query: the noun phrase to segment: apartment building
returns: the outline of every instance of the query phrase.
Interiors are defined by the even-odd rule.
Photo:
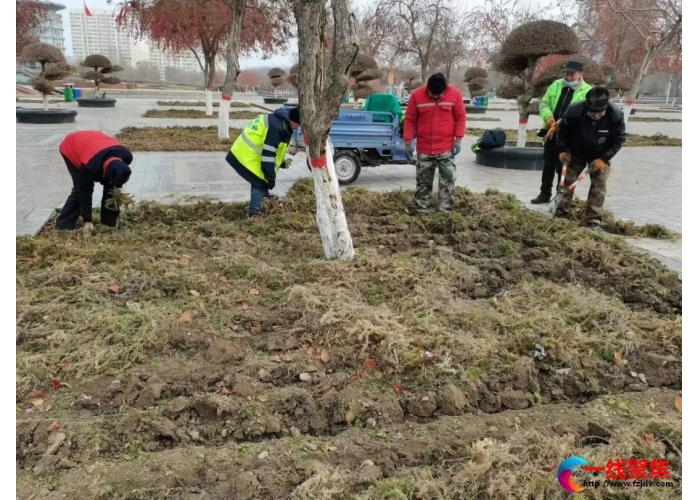
[[[128,36],[126,32],[117,29],[116,20],[113,9],[91,9],[91,16],[86,16],[83,9],[69,9],[69,17],[73,46],[73,54],[77,61],[81,61],[91,54],[99,54],[107,56],[114,64],[129,65],[135,64],[134,55],[134,47],[137,41]]]
[[[46,6],[48,9],[48,19],[43,24],[40,29],[41,33],[40,38],[40,42],[52,45],[60,49],[65,55],[65,43],[62,14],[58,12],[67,8],[61,4],[51,2],[47,2]]]

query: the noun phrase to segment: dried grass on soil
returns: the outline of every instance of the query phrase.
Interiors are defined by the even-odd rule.
[[[22,99],[16,98],[16,102],[20,104],[26,103],[39,104],[43,104],[43,100],[41,99]],[[62,99],[49,99],[48,102],[50,104],[56,104],[66,102]]]
[[[642,146],[682,146],[682,138],[672,138],[662,134],[657,134],[649,136],[627,133],[625,146],[629,147]],[[537,136],[538,130],[527,129],[527,141],[532,141],[541,142],[541,138]],[[481,136],[487,129],[467,127],[467,134],[470,136]],[[517,130],[513,129],[498,129],[506,131],[506,140],[517,140]]]
[[[200,491],[216,498],[458,499],[467,491],[472,498],[566,498],[551,467],[573,453],[597,463],[613,456],[664,456],[672,461],[673,480],[680,480],[681,421],[669,391],[653,391],[648,387],[681,387],[682,290],[679,276],[615,238],[583,229],[568,221],[546,219],[522,206],[513,196],[494,192],[479,195],[457,188],[454,213],[414,218],[411,191],[379,193],[349,188],[343,199],[358,256],[353,262],[324,261],[315,220],[313,186],[307,178],[296,182],[282,201],[265,203],[263,221],[248,220],[245,205],[207,202],[170,206],[148,203],[123,213],[123,231],[98,227],[96,234],[44,232],[39,238],[17,238],[17,472],[22,498],[46,491],[47,497],[168,498],[183,500]],[[581,441],[588,418],[615,432],[609,446],[593,449]],[[543,360],[532,357],[537,343],[547,351]],[[649,488],[633,498],[656,498]],[[593,498],[605,498],[605,490],[589,491]],[[596,400],[583,408],[568,405]]]
[[[682,122],[682,119],[678,118],[671,118],[649,117],[644,117],[630,116],[629,121],[632,122]]]
[[[188,106],[199,107],[205,107],[206,105],[205,101],[157,101],[156,105],[161,106],[180,106],[184,107]],[[230,102],[230,107],[236,107],[243,108],[250,107],[250,104],[238,102]],[[212,107],[219,107],[219,102],[212,102]]]
[[[210,115],[206,115],[205,110],[173,109],[164,110],[160,109],[151,109],[144,113],[143,117],[148,118],[185,118],[208,119],[218,119],[218,114]],[[244,119],[249,120],[254,118],[260,114],[260,112],[250,111],[230,111],[229,116],[230,119]]]
[[[219,140],[217,126],[204,127],[190,126],[192,127],[174,126],[172,127],[127,127],[119,131],[115,137],[132,151],[228,151],[235,140],[242,131],[239,129],[229,129],[230,139],[226,140]]]
[[[633,108],[635,109],[635,113],[682,113],[682,109],[672,108],[663,108],[653,109]]]

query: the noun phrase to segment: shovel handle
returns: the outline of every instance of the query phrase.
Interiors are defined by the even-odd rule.
[[[578,183],[583,180],[589,175],[593,168],[590,164],[578,177],[575,182],[572,183],[568,188],[569,190],[573,190]]]
[[[568,166],[568,160],[566,160],[562,162],[562,169],[561,176],[559,184],[559,187],[562,188],[564,187],[566,174]]]

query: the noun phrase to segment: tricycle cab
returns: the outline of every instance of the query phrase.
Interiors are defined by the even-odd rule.
[[[387,163],[394,164],[408,164],[404,143],[400,131],[398,117],[388,112],[352,110],[341,110],[337,119],[332,123],[329,135],[334,149],[334,160],[336,173],[340,184],[345,185],[350,184],[356,180],[363,166],[376,166]],[[300,127],[295,132],[294,140],[302,147],[303,143],[303,133]]]

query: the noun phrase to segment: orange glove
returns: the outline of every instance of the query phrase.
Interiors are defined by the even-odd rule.
[[[552,116],[547,119],[545,123],[546,128],[547,128],[551,129],[552,125],[556,124],[555,123],[555,119]]]
[[[544,138],[548,141],[554,136],[558,127],[558,122],[555,122],[549,129]]]
[[[559,154],[559,160],[560,162],[564,162],[569,160],[569,156],[568,153],[564,152],[563,152]]]
[[[604,160],[600,159],[595,159],[592,163],[593,168],[596,170],[600,171],[604,170],[607,165],[607,164]]]

